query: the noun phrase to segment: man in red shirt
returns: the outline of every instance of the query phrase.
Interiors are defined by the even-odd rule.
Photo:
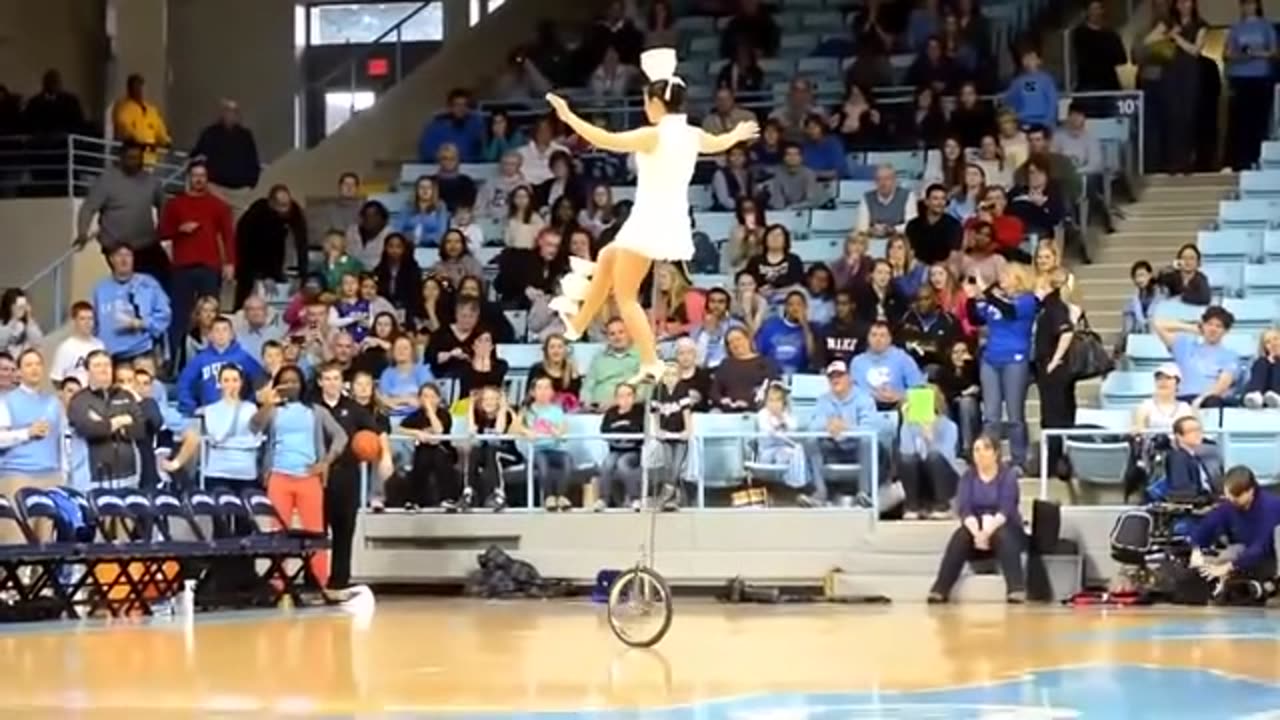
[[[978,224],[986,223],[991,225],[994,235],[993,239],[998,253],[1010,261],[1029,264],[1032,259],[1029,254],[1020,247],[1024,239],[1026,232],[1023,222],[1017,217],[1006,213],[1008,198],[1003,188],[994,186],[987,189],[975,215],[969,218],[965,223],[964,229],[967,237]]]
[[[220,297],[222,282],[234,280],[235,250],[236,246],[231,209],[227,203],[209,191],[208,171],[203,162],[195,161],[188,168],[188,190],[172,199],[164,207],[158,227],[159,238],[171,244],[172,270],[172,297],[173,321],[170,326],[170,348],[179,348],[190,327],[192,311],[198,298],[205,296]]]

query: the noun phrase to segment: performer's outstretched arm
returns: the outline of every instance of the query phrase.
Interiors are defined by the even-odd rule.
[[[702,154],[717,155],[725,152],[739,143],[754,141],[759,135],[759,128],[757,123],[753,121],[745,121],[739,123],[733,128],[727,132],[719,134],[711,134],[700,130],[700,145],[699,149]]]
[[[598,127],[582,119],[571,110],[564,99],[551,92],[545,96],[559,118],[579,136],[596,148],[616,152],[650,152],[656,147],[658,138],[656,129],[650,126],[622,132],[611,132]]]

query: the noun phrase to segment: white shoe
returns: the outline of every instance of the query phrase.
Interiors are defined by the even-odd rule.
[[[1246,409],[1261,409],[1264,404],[1263,394],[1256,392],[1249,392],[1243,398],[1243,404]]]
[[[549,309],[557,313],[564,326],[564,335],[567,340],[574,341],[581,338],[582,333],[574,328],[572,324],[572,319],[578,312],[581,304],[567,296],[561,295],[551,300],[548,305]]]
[[[593,275],[597,267],[596,263],[590,261],[573,255],[569,256],[569,262],[571,273],[590,279]]]
[[[571,273],[561,278],[560,283],[560,287],[561,295],[576,302],[582,302],[585,298],[591,281],[587,277],[577,274]]]
[[[1266,391],[1263,396],[1263,403],[1266,408],[1280,408],[1280,395],[1273,391]]]
[[[641,367],[638,373],[627,382],[633,386],[637,386],[648,383],[657,383],[662,377],[666,368],[666,364],[660,361],[650,365]]]

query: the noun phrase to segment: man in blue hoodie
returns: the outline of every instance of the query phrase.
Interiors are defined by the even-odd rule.
[[[895,410],[904,398],[907,389],[925,385],[926,379],[915,360],[906,351],[892,344],[892,334],[888,324],[882,321],[876,321],[871,324],[868,334],[868,350],[853,357],[850,370],[856,387],[872,395],[879,410]]]
[[[1038,50],[1033,47],[1026,47],[1021,54],[1022,73],[1014,77],[1004,95],[1003,100],[1016,114],[1022,126],[1038,125],[1053,127],[1057,125],[1058,115],[1058,92],[1054,78],[1047,72],[1041,69],[1041,60]]]
[[[463,89],[454,89],[449,93],[446,111],[435,116],[425,127],[419,142],[419,160],[423,163],[435,163],[440,149],[444,144],[451,144],[456,147],[463,163],[481,162],[486,131],[485,120],[479,112],[472,111],[470,93]]]
[[[178,409],[185,416],[193,416],[197,409],[222,399],[218,376],[222,368],[227,365],[235,365],[242,371],[246,379],[242,390],[246,398],[250,397],[253,388],[259,386],[265,379],[265,372],[256,358],[239,346],[235,340],[231,320],[225,317],[219,317],[213,322],[209,334],[209,344],[194,357],[183,370],[177,382]]]
[[[1197,524],[1190,537],[1195,549],[1191,562],[1206,578],[1227,578],[1232,576],[1262,582],[1272,582],[1277,576],[1276,532],[1280,524],[1280,498],[1260,489],[1253,471],[1244,465],[1230,468],[1223,478],[1224,499]],[[1217,562],[1205,559],[1200,550],[1212,548],[1224,536],[1232,545]]]
[[[879,484],[889,479],[890,447],[888,441],[891,434],[871,395],[855,387],[849,375],[849,369],[845,362],[837,360],[825,367],[830,391],[820,396],[810,417],[807,429],[812,432],[826,432],[829,436],[805,443],[811,493],[798,497],[797,502],[804,506],[821,506],[829,502],[825,475],[828,465],[860,465],[858,504],[868,508],[871,479],[868,472],[870,452],[863,439],[843,436],[851,431],[872,430],[877,431]]]
[[[98,336],[115,363],[127,361],[153,352],[158,339],[165,335],[172,320],[170,299],[153,276],[134,272],[134,251],[127,245],[122,244],[111,249],[107,258],[112,274],[98,283],[92,294],[92,304],[95,310],[95,322]]]

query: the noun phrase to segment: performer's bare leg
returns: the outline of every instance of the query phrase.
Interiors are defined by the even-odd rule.
[[[619,314],[640,356],[641,372],[652,374],[662,364],[657,355],[656,340],[649,318],[638,300],[639,290],[652,265],[650,257],[617,247],[613,261],[613,291]]]

